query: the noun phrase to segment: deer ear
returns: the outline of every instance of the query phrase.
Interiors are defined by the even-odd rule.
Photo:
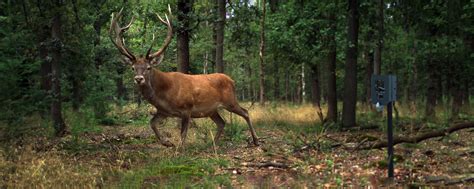
[[[133,63],[128,57],[124,56],[123,55],[121,59],[122,61],[122,62],[126,64],[133,65]]]
[[[163,62],[164,55],[161,55],[161,56],[153,58],[150,63],[152,65],[157,65],[161,64],[162,60]]]

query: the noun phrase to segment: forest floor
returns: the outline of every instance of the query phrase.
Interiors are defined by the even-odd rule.
[[[224,138],[217,145],[211,141],[216,128],[210,119],[196,119],[194,125],[188,132],[188,138],[185,148],[167,148],[158,144],[154,135],[148,125],[149,114],[147,108],[125,107],[112,114],[113,121],[105,121],[109,126],[90,123],[89,115],[83,112],[79,114],[67,113],[66,120],[71,128],[71,135],[63,138],[54,138],[47,134],[52,132],[47,123],[34,117],[15,129],[9,129],[4,125],[0,128],[2,132],[2,147],[0,153],[0,188],[19,188],[35,186],[42,188],[61,187],[145,188],[224,187],[264,188],[283,187],[300,188],[322,186],[326,187],[361,186],[386,186],[390,185],[407,186],[474,186],[474,128],[461,130],[444,137],[433,138],[416,144],[400,144],[395,146],[395,178],[391,181],[386,179],[387,172],[386,149],[359,150],[355,148],[363,143],[385,138],[385,115],[365,110],[359,110],[358,119],[361,127],[377,125],[380,127],[364,130],[339,131],[336,125],[321,125],[315,113],[315,109],[310,105],[269,105],[264,108],[259,106],[251,106],[250,113],[258,134],[262,142],[258,147],[251,145],[248,128],[240,117],[225,113],[223,117],[232,124],[226,125]],[[413,135],[445,127],[451,123],[440,118],[430,122],[416,117],[409,109],[399,108],[400,117],[396,119],[395,131],[396,135]],[[169,119],[162,128],[175,144],[179,144],[179,131],[176,119]],[[461,122],[473,122],[473,111],[461,116]]]

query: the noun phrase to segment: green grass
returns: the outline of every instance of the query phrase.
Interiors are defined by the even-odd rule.
[[[126,172],[121,175],[121,180],[117,187],[124,188],[190,188],[205,188],[221,186],[230,187],[230,182],[227,175],[214,175],[218,167],[225,167],[229,164],[226,160],[211,158],[194,158],[187,156],[180,156],[178,157],[168,157],[151,160],[151,163],[143,166],[143,167]]]

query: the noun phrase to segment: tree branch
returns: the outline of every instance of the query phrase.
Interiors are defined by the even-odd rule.
[[[452,126],[447,128],[425,133],[420,134],[413,137],[404,137],[402,136],[394,137],[394,145],[402,143],[418,143],[420,142],[431,138],[444,136],[448,135],[453,132],[463,129],[470,128],[474,128],[474,122],[469,122],[467,123],[461,123],[453,125]],[[360,149],[378,149],[383,148],[388,146],[387,141],[383,141],[379,140],[379,141],[370,145],[359,148]]]

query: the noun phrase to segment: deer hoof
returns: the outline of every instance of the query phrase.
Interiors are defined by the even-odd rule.
[[[162,141],[161,144],[167,147],[175,147],[175,145],[169,141]]]
[[[260,146],[259,141],[258,140],[254,140],[254,142],[253,142],[255,146]]]

